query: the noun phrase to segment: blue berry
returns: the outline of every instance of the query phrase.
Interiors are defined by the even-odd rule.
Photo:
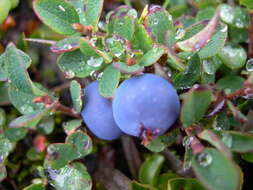
[[[144,75],[133,77],[129,79],[124,81],[118,88],[113,103],[113,112],[114,118],[117,124],[121,130],[127,134],[134,136],[143,136],[143,132],[149,131],[153,134],[160,135],[167,131],[172,124],[174,123],[178,116],[180,111],[180,105],[179,98],[176,91],[170,82],[156,75],[152,74],[144,74]]]
[[[93,134],[97,136],[98,138],[106,140],[113,140],[121,136],[122,132],[118,127],[115,122],[113,116],[112,109],[112,105],[111,101],[103,97],[99,94],[98,85],[98,83],[99,82],[95,81],[91,83],[85,88],[85,96],[84,100],[85,102],[85,106],[81,114],[87,126]]]

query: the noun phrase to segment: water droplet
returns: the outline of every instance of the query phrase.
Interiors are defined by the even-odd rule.
[[[228,28],[229,27],[225,24],[224,23],[220,31],[223,32],[227,32]]]
[[[186,32],[183,28],[178,28],[176,31],[176,35],[175,39],[178,39],[176,40],[183,38]]]
[[[73,48],[71,44],[65,44],[63,47],[64,50],[68,50]]]
[[[231,135],[225,133],[224,135],[223,133],[222,140],[227,147],[230,148],[231,148],[233,144],[233,140]]]
[[[66,72],[65,71],[66,78],[68,78],[69,79],[74,77],[75,75],[76,74],[72,71],[70,70]]]
[[[238,17],[235,21],[235,26],[238,28],[244,28],[244,24],[242,20],[239,18]]]
[[[211,155],[212,154],[210,154],[206,152],[204,152],[200,153],[197,157],[197,160],[200,166],[205,167],[207,167],[208,166],[212,163],[213,159]]]
[[[192,165],[191,161],[188,161],[184,162],[183,166],[183,170],[186,171],[190,169]]]
[[[20,107],[20,110],[23,112],[28,114],[29,113],[33,112],[34,111],[33,107],[28,104],[24,104],[24,105]]]
[[[190,137],[191,136],[187,136],[183,138],[183,142],[182,143],[184,147],[189,147],[192,142],[194,138],[192,136]]]
[[[205,72],[210,75],[213,75],[215,72],[216,71],[215,66],[213,63],[206,59],[204,61],[203,59],[202,65],[203,63],[203,68],[204,72]]]
[[[124,24],[124,22],[118,22],[119,27],[120,26],[123,26]]]
[[[250,72],[252,72],[253,70],[253,58],[251,59],[249,59],[246,64],[246,70]]]
[[[231,23],[230,24],[233,22],[234,18],[234,8],[232,6],[228,5],[225,5],[225,4],[221,6],[220,11],[220,16],[223,21],[227,23]]]
[[[91,57],[87,62],[88,65],[93,67],[97,67],[101,66],[103,62],[103,58],[102,57],[98,58]]]
[[[61,5],[58,6],[58,7],[61,11],[65,12],[65,8]]]
[[[156,25],[159,23],[158,19],[155,18],[153,21],[153,24]]]
[[[138,16],[138,14],[136,10],[134,9],[130,9],[127,14],[128,16],[132,16],[133,18],[137,18]]]
[[[80,8],[75,9],[77,10],[77,13],[81,14],[82,13],[82,9]]]

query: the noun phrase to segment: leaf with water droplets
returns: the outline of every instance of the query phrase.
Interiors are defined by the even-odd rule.
[[[223,62],[226,66],[233,70],[233,69],[237,69],[241,68],[245,65],[247,57],[247,53],[246,53],[245,49],[238,45],[234,45],[228,44],[227,45],[222,48],[222,49],[218,54],[219,57]]]
[[[200,120],[203,116],[207,110],[212,100],[212,91],[204,88],[202,88],[199,86],[195,86],[184,96],[183,101],[183,105],[182,107],[180,119],[184,126],[185,127],[187,127],[196,122]]]
[[[218,88],[222,90],[227,94],[234,92],[242,87],[244,83],[245,79],[242,77],[236,75],[232,75],[230,76],[226,76],[217,81],[217,83],[216,83]]]
[[[194,171],[197,176],[197,177],[204,186],[211,190],[237,190],[241,188],[242,182],[242,174],[238,166],[231,160],[225,157],[224,154],[212,148],[206,148],[204,151],[194,156],[192,160],[192,164]]]
[[[87,155],[91,153],[92,149],[92,141],[90,137],[85,133],[81,131],[77,131],[77,132],[71,134],[67,137],[66,142],[66,143],[71,144],[75,146],[77,150],[77,158],[81,158],[86,156]]]
[[[252,134],[239,132],[233,131],[222,131],[222,140],[232,151],[242,153],[248,152],[252,152],[253,150],[253,136]]]
[[[152,186],[156,186],[158,181],[159,175],[163,164],[165,160],[165,159],[163,156],[158,154],[155,154],[147,158],[146,159],[143,163],[140,169],[139,174],[139,178],[141,183],[147,184]]]
[[[70,134],[71,134],[77,130],[77,128],[81,126],[82,122],[82,120],[77,120],[77,119],[75,120],[71,120],[67,122],[64,123],[63,126],[65,133],[69,135]]]
[[[80,50],[76,50],[72,52],[68,52],[64,53],[58,57],[57,62],[58,66],[60,67],[61,71],[65,73],[67,78],[79,77],[82,78],[89,76],[92,72],[101,69],[101,67],[95,67],[88,65],[88,61],[92,58],[87,56],[85,56]]]
[[[6,138],[1,138],[0,141],[0,165],[3,161],[4,163],[4,161],[12,150],[13,148],[13,144]]]
[[[115,34],[120,36],[125,39],[130,40],[132,40],[135,30],[135,23],[136,17],[128,13],[134,9],[129,8],[131,7],[127,8],[125,6],[121,6],[123,7],[120,7],[110,16],[108,26],[108,31],[109,35]]]
[[[173,80],[174,84],[174,86],[178,89],[185,89],[189,88],[200,78],[201,66],[201,62],[198,54],[197,53],[193,55],[188,62],[188,65],[184,72],[177,74]]]
[[[26,128],[7,128],[6,130],[5,128],[4,134],[8,140],[9,139],[12,142],[16,142],[24,138],[26,135],[28,131]]]
[[[151,5],[149,8],[148,13],[145,18],[143,23],[145,27],[145,28],[152,38],[157,42],[163,44],[165,44],[166,39],[165,38],[166,33],[169,31],[174,31],[172,16],[164,9],[162,7],[155,5]]]
[[[120,80],[120,72],[111,65],[107,66],[103,73],[102,77],[99,81],[99,91],[101,95],[105,97],[110,98],[114,96],[115,92]]]
[[[73,51],[79,48],[79,45],[80,37],[69,37],[71,38],[66,38],[62,40],[59,41],[55,44],[50,47],[51,51],[55,53],[61,53]]]
[[[49,183],[58,190],[71,190],[69,189],[78,190],[91,190],[92,186],[92,180],[86,168],[82,163],[76,162],[62,168],[58,170],[48,169],[47,170],[49,177]]]
[[[183,51],[192,51],[192,52],[196,51],[205,46],[212,37],[219,23],[219,9],[218,9],[213,17],[205,27],[199,32],[190,38],[183,41],[177,42],[176,45],[177,48]]]
[[[75,111],[79,113],[81,111],[83,103],[82,105],[82,95],[83,95],[81,86],[77,81],[73,80],[72,82],[71,80],[70,87],[70,91],[71,97]]]
[[[72,35],[76,33],[72,26],[75,23],[79,23],[79,17],[74,7],[70,4],[62,0],[36,0],[34,1],[33,2],[33,8],[38,17],[47,25],[55,31],[61,34],[68,35]]]
[[[53,143],[55,144],[50,144],[47,148],[47,156],[44,164],[54,169],[59,169],[63,167],[71,161],[77,158],[78,157],[77,152],[77,150],[75,146],[71,144],[57,143]]]
[[[165,49],[161,47],[158,47],[154,46],[153,48],[143,55],[144,56],[140,59],[139,64],[142,66],[149,66],[157,62],[162,56],[165,52]]]
[[[45,190],[45,188],[44,184],[40,183],[36,184],[33,184],[28,186],[23,189],[24,190]]]
[[[168,181],[168,185],[167,190],[180,190],[184,189],[191,190],[205,190],[205,189],[196,179],[186,178],[173,178]]]

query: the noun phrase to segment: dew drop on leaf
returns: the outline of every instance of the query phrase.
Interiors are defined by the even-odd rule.
[[[193,137],[186,136],[185,138],[184,136],[183,143],[184,148],[185,147],[189,147],[192,141],[193,141]]]
[[[61,11],[65,12],[65,8],[61,5],[58,6],[58,7]]]
[[[93,67],[97,67],[101,66],[103,62],[103,58],[97,58],[91,57],[87,62],[88,65]]]
[[[208,166],[212,163],[213,159],[211,155],[212,154],[210,154],[206,152],[204,152],[200,153],[197,157],[197,160],[200,166],[205,167],[207,167]]]
[[[253,58],[251,59],[249,59],[246,64],[246,70],[250,72],[252,72],[253,70]]]
[[[137,18],[138,15],[136,10],[134,9],[130,9],[127,14],[128,16],[132,16],[133,18]]]
[[[222,138],[222,140],[227,147],[230,148],[232,147],[233,141],[232,137],[228,134],[224,134]]]
[[[220,16],[223,21],[227,23],[231,23],[230,24],[233,22],[234,18],[234,11],[233,7],[232,7],[229,5],[222,5],[220,11]]]
[[[210,75],[213,75],[215,72],[216,71],[215,66],[213,63],[208,60],[204,59],[206,60],[203,60],[203,68],[204,72]]]
[[[178,28],[176,31],[176,35],[175,39],[178,39],[176,40],[183,38],[186,32],[183,28]]]

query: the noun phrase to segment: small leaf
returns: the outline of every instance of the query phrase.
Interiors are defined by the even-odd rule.
[[[156,5],[152,5],[149,7],[148,14],[144,20],[144,25],[146,29],[154,39],[157,42],[163,44],[165,44],[165,35],[169,30],[172,31],[174,30],[172,16],[164,9],[163,8]]]
[[[52,133],[54,129],[55,125],[54,117],[52,116],[46,116],[48,117],[43,117],[39,124],[37,126],[38,131],[44,134],[48,134],[47,135]]]
[[[176,43],[177,48],[182,50],[185,51],[190,51],[194,52],[194,51],[198,50],[206,45],[213,35],[217,26],[219,22],[219,9],[218,9],[213,17],[210,21],[206,26],[206,27],[196,34],[190,38],[186,40],[182,41]]]
[[[48,169],[47,170],[50,179],[49,183],[53,185],[52,186],[56,188],[56,190],[71,190],[69,189],[78,190],[91,190],[92,186],[92,182],[91,178],[84,165],[76,162],[70,165],[68,165],[58,170]]]
[[[174,84],[177,89],[186,89],[191,87],[200,77],[201,66],[201,62],[199,57],[198,54],[194,54],[190,59],[188,63],[188,67],[186,68],[184,72],[179,73],[173,80]]]
[[[240,171],[238,166],[234,164],[235,163],[231,160],[227,158],[220,152],[212,148],[206,148],[204,151],[199,154],[195,155],[192,160],[192,165],[195,173],[202,184],[209,189],[214,190],[236,190],[240,189],[242,183],[241,178],[241,171]]]
[[[82,123],[82,120],[79,120],[75,119],[77,120],[71,120],[69,121],[64,123],[63,126],[65,133],[69,135],[70,134],[76,131],[78,127],[80,127]]]
[[[111,65],[109,65],[104,71],[102,77],[99,81],[99,91],[101,95],[108,98],[113,97],[117,87],[119,83],[120,77],[120,72]]]
[[[148,184],[152,186],[156,186],[162,166],[165,160],[165,159],[162,155],[156,154],[154,154],[146,159],[142,165],[139,172],[139,178],[141,183]]]
[[[228,94],[233,92],[239,89],[243,86],[245,79],[239,76],[233,75],[229,76],[226,76],[222,78],[216,83],[219,89],[224,90],[225,93]]]
[[[240,4],[245,6],[249,8],[249,9],[253,9],[253,2],[250,0],[240,0]]]
[[[168,189],[166,190],[179,190],[183,189],[192,190],[205,190],[205,189],[196,179],[186,178],[176,178],[169,180],[168,185]]]
[[[42,21],[56,32],[66,35],[72,35],[76,33],[72,26],[75,23],[79,23],[79,17],[76,11],[73,6],[63,0],[36,0],[34,1],[33,2],[33,6],[34,10],[37,15]]]
[[[75,111],[79,113],[81,111],[83,103],[82,105],[82,90],[81,86],[77,81],[73,80],[70,84],[70,92],[73,104]]]
[[[13,148],[13,144],[6,138],[1,138],[0,141],[0,166],[2,162],[6,159],[10,152],[10,150],[11,152]]]
[[[103,6],[104,0],[84,0],[84,18],[83,23],[84,21],[85,25],[91,25],[95,27],[96,28],[99,21],[100,15],[101,15]],[[81,11],[83,10],[82,8]]]
[[[127,74],[131,74],[133,75],[142,73],[145,69],[144,67],[139,65],[140,64],[134,64],[136,65],[129,66],[125,63],[121,62],[113,62],[113,67],[120,71],[122,73]]]
[[[86,62],[91,66],[97,67],[99,66],[103,63],[103,59],[106,63],[110,63],[112,60],[112,59],[107,53],[100,50],[93,44],[87,39],[86,38],[82,38],[80,41],[80,49],[83,54],[87,56],[91,56],[91,58]],[[97,60],[96,64],[92,64],[92,58],[94,61]],[[98,61],[99,61],[99,65],[98,62]],[[101,60],[100,62],[99,60]]]
[[[233,69],[237,69],[241,68],[245,65],[247,57],[247,53],[246,53],[245,49],[240,46],[236,45],[238,46],[228,44],[224,47],[222,49],[218,54],[219,57],[223,62],[226,66],[233,70]]]
[[[47,153],[46,164],[53,168],[54,169],[59,169],[63,167],[71,161],[77,158],[77,151],[74,145],[70,144],[58,143],[53,143],[55,144],[50,144],[47,149]]]
[[[120,7],[110,16],[108,26],[108,31],[109,35],[115,34],[120,36],[125,39],[130,40],[132,40],[135,30],[135,20],[137,16],[137,14],[136,10],[132,9],[128,7],[123,6],[121,7]],[[132,13],[136,11],[136,15],[133,16]]]
[[[90,57],[85,56],[80,50],[76,50],[72,52],[68,52],[64,53],[58,57],[57,63],[61,70],[61,71],[65,73],[68,78],[78,77],[83,78],[89,76],[92,72],[100,69],[102,67],[94,67],[87,64],[87,63],[90,58]]]
[[[144,55],[140,60],[139,64],[142,66],[149,66],[157,62],[162,56],[165,52],[165,49],[161,47],[154,47],[146,53]]]
[[[61,53],[73,51],[79,48],[79,45],[80,37],[69,37],[71,38],[66,38],[62,40],[59,41],[55,44],[50,47],[51,51],[55,53]]]
[[[76,147],[77,151],[78,158],[82,158],[91,153],[92,149],[92,141],[90,137],[86,134],[80,131],[78,131],[76,132],[71,134],[67,137],[66,142],[66,143],[74,145]]]
[[[33,184],[28,186],[23,189],[24,190],[45,190],[45,188],[44,184],[40,183],[36,184]]]
[[[200,120],[203,116],[207,110],[210,103],[211,103],[212,99],[212,90],[203,89],[202,90],[200,86],[199,89],[193,88],[190,92],[186,94],[183,100],[183,104],[180,118],[182,123],[183,123],[184,127],[186,127]]]
[[[159,176],[159,178],[158,187],[162,190],[168,190],[168,184],[169,180],[176,178],[178,178],[178,175],[175,174],[169,171],[166,173],[164,173]]]
[[[245,153],[241,154],[241,157],[245,160],[249,162],[253,163],[253,152],[247,152],[249,153]]]
[[[233,131],[223,131],[222,134],[222,141],[227,145],[228,149],[229,147],[232,151],[242,153],[249,152],[253,152],[253,134],[244,133]]]
[[[6,114],[4,109],[0,108],[0,127],[5,125],[6,123]]]
[[[4,134],[8,140],[9,139],[12,142],[16,142],[22,139],[26,136],[27,132],[27,129],[23,128],[7,128],[4,132]]]

